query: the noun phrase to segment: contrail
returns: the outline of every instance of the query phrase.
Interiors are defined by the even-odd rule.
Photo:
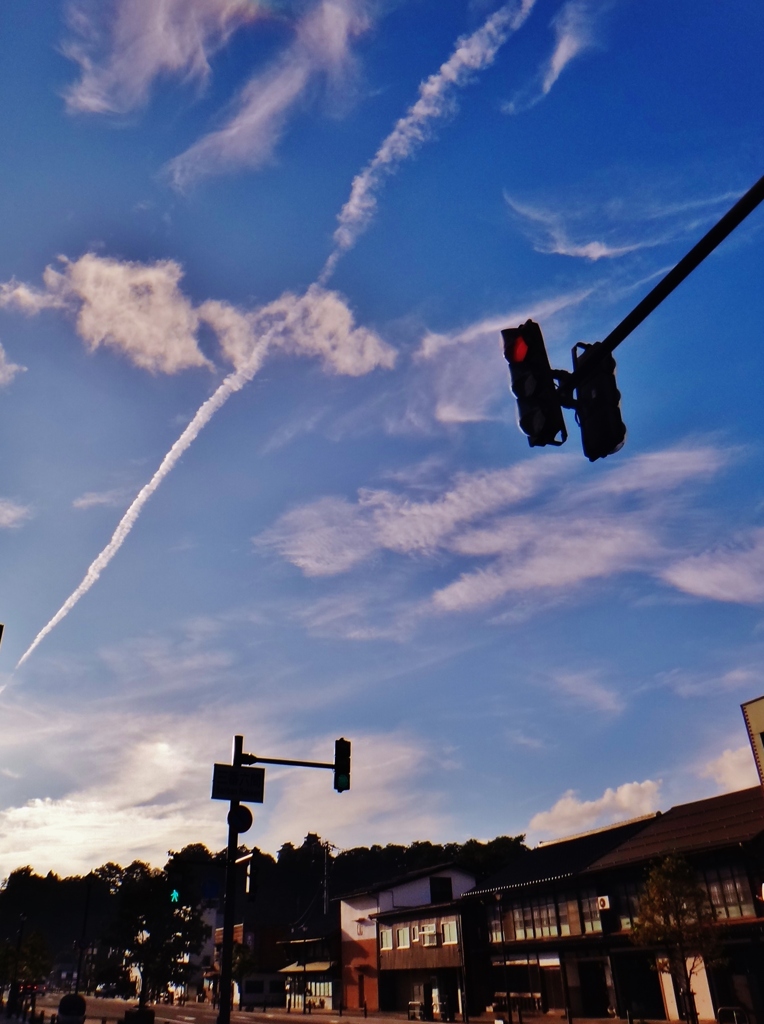
[[[370,162],[353,180],[350,196],[338,216],[339,225],[334,234],[335,246],[318,278],[318,283],[324,285],[332,275],[339,260],[354,244],[371,220],[377,205],[376,195],[385,177],[392,175],[400,163],[407,158],[427,139],[429,127],[432,122],[447,115],[453,108],[452,92],[468,83],[475,72],[485,69],[493,63],[499,50],[513,32],[520,28],[532,10],[536,0],[513,0],[498,9],[471,35],[459,38],[452,54],[439,70],[420,85],[418,99],[395,125],[391,133],[385,138]]]
[[[419,98],[384,140],[370,163],[353,181],[350,196],[338,216],[340,225],[334,235],[335,247],[316,282],[323,285],[331,275],[338,261],[369,223],[376,207],[376,193],[384,177],[393,173],[397,165],[426,140],[428,123],[446,115],[451,108],[451,91],[467,84],[472,74],[489,66],[510,34],[524,23],[536,0],[513,0],[497,10],[471,35],[459,39],[450,58],[420,86]],[[42,628],[16,665],[16,670],[26,661],[40,643],[92,587],[124,542],[148,501],[204,427],[234,392],[239,390],[257,374],[266,350],[270,331],[243,366],[227,376],[210,398],[206,400],[164,458],[152,478],[140,491],[120,521],[110,541],[91,564],[80,584],[46,625]]]
[[[36,636],[16,665],[16,670],[25,662],[40,643],[45,638],[97,581],[102,573],[124,542],[141,513],[145,505],[212,417],[225,403],[232,394],[240,389],[257,373],[265,353],[264,343],[250,357],[246,364],[226,377],[213,394],[205,401],[166,455],[150,481],[142,488],[121,519],[110,541],[91,564],[83,580],[52,618]]]

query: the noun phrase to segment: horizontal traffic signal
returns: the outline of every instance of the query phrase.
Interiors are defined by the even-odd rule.
[[[517,400],[520,427],[527,436],[530,446],[562,445],[568,438],[560,400],[546,350],[542,333],[538,324],[529,319],[521,327],[502,329],[505,357],[509,365],[512,390]]]

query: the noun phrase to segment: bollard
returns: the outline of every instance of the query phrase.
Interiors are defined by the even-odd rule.
[[[343,1004],[341,1000],[340,999],[338,1011],[340,1017],[342,1017],[343,1011]]]
[[[363,1006],[364,1018],[368,1018],[367,1002],[364,1000]]]

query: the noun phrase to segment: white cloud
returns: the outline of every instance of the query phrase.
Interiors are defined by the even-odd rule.
[[[746,604],[757,604],[764,601],[764,529],[758,529],[751,532],[733,544],[676,561],[662,572],[662,578],[678,589],[690,594],[719,601]]]
[[[446,333],[427,332],[423,337],[415,358],[423,360],[441,359],[445,350],[463,345],[488,344],[500,351],[498,336],[503,328],[513,324],[520,324],[530,318],[536,320],[546,320],[558,313],[571,308],[586,300],[592,293],[592,289],[588,288],[536,301],[528,305],[510,310],[503,314],[483,319],[462,329]]]
[[[24,506],[9,499],[4,498],[0,498],[0,529],[17,528],[32,515],[32,510],[28,506]]]
[[[0,344],[0,387],[4,387],[10,384],[14,379],[16,375],[26,370],[26,367],[10,362],[8,359],[2,344]]]
[[[735,791],[756,785],[759,780],[749,743],[738,748],[732,749],[725,749],[721,755],[708,761],[700,768],[698,773],[701,777],[713,779],[724,792]]]
[[[122,503],[125,496],[125,492],[122,488],[101,492],[87,492],[72,501],[72,507],[78,509],[87,509],[100,506],[107,507],[115,507]]]
[[[611,244],[598,240],[583,242],[576,242],[572,240],[563,222],[563,217],[551,211],[518,202],[505,193],[505,200],[514,213],[518,215],[536,229],[536,238],[534,247],[538,252],[584,258],[593,262],[605,258],[616,258],[641,249],[658,245],[663,239],[655,240],[651,239],[623,244]]]
[[[554,678],[555,687],[563,694],[591,710],[614,714],[620,713],[625,708],[625,702],[618,692],[604,685],[591,673],[579,672],[577,673],[558,673]]]
[[[329,496],[286,513],[255,540],[258,545],[273,549],[309,576],[330,576],[347,572],[381,552],[445,561],[444,556],[471,560],[474,565],[431,593],[429,612],[462,612],[486,607],[508,595],[544,595],[544,599],[569,594],[581,584],[635,571],[663,577],[670,554],[692,542],[679,527],[685,500],[680,489],[708,479],[729,461],[729,454],[708,444],[687,444],[618,463],[591,482],[571,487],[570,476],[580,470],[580,463],[567,455],[547,455],[542,459],[526,460],[507,469],[459,474],[447,483],[429,482],[424,498],[418,485],[399,473],[400,489],[360,489],[355,501]],[[602,691],[600,706],[617,709],[618,697]]]
[[[581,800],[573,790],[569,790],[548,810],[535,814],[528,825],[528,833],[547,838],[558,838],[600,826],[648,814],[656,810],[661,782],[648,780],[623,784],[615,789],[607,788],[601,797],[591,800]]]
[[[424,835],[432,838],[443,835],[450,823],[438,809],[438,798],[425,783],[426,771],[435,767],[435,759],[424,740],[397,733],[386,734],[353,734],[352,784],[350,790],[340,796],[333,792],[322,772],[289,773],[289,785],[278,789],[278,805],[269,818],[263,841],[265,848],[276,848],[285,841],[300,842],[306,833],[320,828],[320,834],[343,846],[413,842]],[[315,745],[314,757],[324,760],[333,738],[326,737]],[[274,783],[285,775],[283,771],[272,776]]]
[[[349,250],[371,221],[377,206],[376,195],[386,177],[394,173],[400,163],[409,157],[431,135],[433,123],[452,113],[454,106],[454,91],[467,85],[477,72],[493,64],[499,50],[513,32],[521,26],[532,10],[535,0],[512,0],[493,13],[482,26],[470,35],[460,38],[448,60],[420,86],[418,99],[383,141],[371,161],[353,180],[350,196],[338,217],[339,225],[334,234],[335,247],[318,280],[323,283],[331,276],[341,255]]]
[[[205,81],[210,73],[209,58],[224,45],[237,29],[262,15],[269,5],[253,0],[117,0],[106,5],[99,0],[71,0],[68,10],[68,19],[73,35],[63,46],[64,53],[81,67],[81,79],[64,92],[68,109],[73,112],[100,113],[125,113],[147,103],[152,85],[160,76],[174,76],[186,80]]]
[[[369,21],[359,0],[320,0],[298,23],[295,42],[271,68],[253,78],[242,90],[236,102],[236,111],[223,127],[206,135],[166,166],[176,187],[183,189],[201,177],[243,167],[258,168],[270,158],[283,129],[288,113],[305,93],[307,85],[320,73],[326,74],[336,85],[353,67],[350,51],[350,42],[368,27]]]
[[[533,81],[502,107],[505,113],[514,114],[526,110],[540,102],[551,90],[566,67],[576,58],[596,44],[595,26],[598,18],[613,5],[613,0],[568,0],[552,21],[555,37],[555,44],[551,54],[543,63]]]
[[[175,373],[183,369],[211,365],[199,349],[195,335],[198,325],[198,317],[191,303],[178,287],[182,274],[180,265],[171,260],[145,264],[100,257],[91,252],[74,261],[61,257],[62,272],[48,266],[44,273],[45,291],[38,291],[12,281],[0,287],[0,305],[32,314],[46,308],[67,308],[76,314],[76,330],[91,352],[102,345],[119,350],[135,365],[151,372]]]

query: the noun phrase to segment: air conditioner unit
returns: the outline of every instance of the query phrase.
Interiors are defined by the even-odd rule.
[[[597,907],[600,912],[610,910],[610,901],[608,896],[597,896]]]

